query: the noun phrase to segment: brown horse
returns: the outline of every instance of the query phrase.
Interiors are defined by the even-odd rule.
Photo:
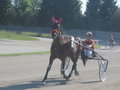
[[[54,59],[59,58],[61,60],[62,64],[62,72],[63,78],[67,79],[65,80],[69,80],[69,79],[71,76],[73,72],[74,69],[75,71],[75,75],[79,75],[79,74],[76,67],[77,62],[80,54],[81,54],[82,50],[82,46],[78,45],[80,44],[76,44],[78,43],[81,43],[80,39],[74,38],[74,41],[73,41],[73,38],[72,40],[70,36],[59,35],[61,36],[57,36],[54,40],[53,38],[53,42],[51,48],[51,53],[48,68],[47,66],[47,70],[46,73],[42,82],[43,82],[47,79],[48,73],[50,70],[53,63]],[[66,76],[64,68],[65,66],[65,62],[66,58],[70,58],[73,63],[72,68],[68,76]],[[76,43],[74,43],[75,40],[75,42],[78,42]]]

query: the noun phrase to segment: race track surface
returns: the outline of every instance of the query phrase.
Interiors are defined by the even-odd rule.
[[[0,54],[4,54],[19,53],[34,52],[47,51],[51,50],[50,49],[51,44],[52,40],[53,39],[43,38],[39,38],[35,37],[40,40],[34,41],[29,41],[15,40],[0,40]]]
[[[107,72],[107,77],[106,81],[102,82],[100,82],[99,77],[99,71],[98,62],[96,61],[91,60],[87,61],[87,63],[85,67],[83,65],[81,60],[79,58],[78,64],[77,62],[77,67],[80,74],[79,76],[75,76],[73,72],[73,74],[71,79],[69,80],[71,81],[67,81],[61,77],[60,70],[60,64],[61,64],[60,60],[56,59],[54,62],[45,84],[41,83],[42,80],[45,74],[46,70],[49,60],[49,54],[39,55],[14,56],[10,57],[0,57],[0,90],[75,90],[73,89],[78,90],[120,90],[120,49],[119,47],[108,50],[97,50],[97,52],[105,58],[109,60],[109,64]],[[72,64],[72,62],[69,63]]]

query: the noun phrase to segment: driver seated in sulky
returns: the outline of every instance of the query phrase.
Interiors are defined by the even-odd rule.
[[[110,43],[113,47],[115,43],[115,40],[113,36],[113,34],[110,34],[108,42],[109,45]]]
[[[95,55],[93,51],[94,50],[94,46],[95,44],[94,44],[94,40],[92,40],[92,36],[93,36],[92,32],[88,32],[86,33],[86,38],[83,43],[86,47],[89,47],[84,49],[84,53],[85,53],[85,55],[87,58],[91,59],[96,56]],[[89,50],[88,48],[90,48]]]

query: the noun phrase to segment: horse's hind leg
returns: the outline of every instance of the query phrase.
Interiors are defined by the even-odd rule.
[[[61,73],[63,76],[63,78],[66,78],[65,69],[65,58],[64,60],[62,59],[61,69]]]
[[[46,73],[43,80],[41,81],[44,82],[47,78],[49,70],[50,71],[53,61],[55,58],[55,56],[54,58],[51,54],[50,59],[47,69]]]

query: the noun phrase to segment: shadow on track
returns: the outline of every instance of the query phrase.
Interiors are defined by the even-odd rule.
[[[41,81],[36,81],[38,80],[34,81],[29,81],[23,84],[16,84],[3,87],[0,87],[0,90],[20,90],[31,89],[35,89],[33,88],[38,89],[48,87],[52,87],[61,85],[65,85],[70,84],[70,85],[75,84],[91,84],[100,83],[100,81],[90,81],[86,82],[76,81],[72,80],[74,81],[69,81],[69,82],[65,80],[58,78],[49,78],[44,85]]]
[[[38,88],[51,87],[59,85],[65,85],[66,84],[66,80],[61,79],[57,78],[49,78],[44,85],[41,81],[36,81],[38,80],[34,81],[29,81],[23,84],[16,84],[2,87],[0,87],[0,90],[22,90],[29,89]]]
[[[100,83],[102,81],[88,81],[86,82],[81,82],[81,84],[91,84],[96,83]]]

